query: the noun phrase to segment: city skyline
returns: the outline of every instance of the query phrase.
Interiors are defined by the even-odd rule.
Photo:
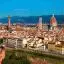
[[[5,0],[7,1],[3,0],[1,1],[0,2],[0,7],[1,5],[0,12],[0,17],[4,17],[9,15],[14,16],[35,16],[48,15],[52,15],[54,13],[56,15],[64,15],[64,7],[63,9],[64,4],[64,0]]]

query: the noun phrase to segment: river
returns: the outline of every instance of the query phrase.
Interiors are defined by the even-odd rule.
[[[23,51],[17,51],[11,50],[13,51],[6,51],[6,56],[3,62],[3,64],[64,64],[64,59],[54,58],[45,56],[44,54],[44,56],[31,54]]]

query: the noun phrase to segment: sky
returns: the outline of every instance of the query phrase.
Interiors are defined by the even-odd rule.
[[[9,15],[12,16],[35,16],[48,15],[53,15],[51,14],[60,15],[64,15],[64,0],[0,0],[0,17],[5,17]]]

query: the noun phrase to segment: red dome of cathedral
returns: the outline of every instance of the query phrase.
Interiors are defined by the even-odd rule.
[[[55,17],[53,16],[55,15],[53,15],[50,20],[50,24],[53,26],[57,26],[57,22]]]

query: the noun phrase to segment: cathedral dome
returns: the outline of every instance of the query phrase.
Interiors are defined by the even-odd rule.
[[[53,15],[50,20],[50,24],[53,26],[57,26],[57,22],[55,17],[53,16],[55,15]]]

